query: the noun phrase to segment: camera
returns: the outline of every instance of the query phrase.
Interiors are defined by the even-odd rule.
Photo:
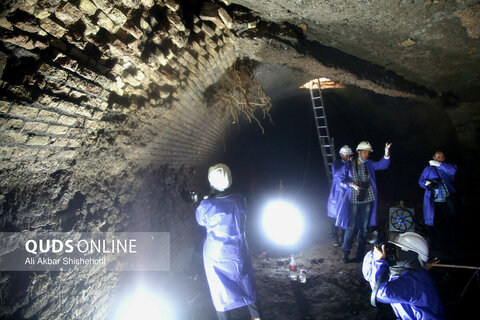
[[[370,181],[365,181],[367,182],[357,182],[357,184],[359,187],[360,188],[358,196],[358,201],[363,201],[365,200],[367,196],[368,188],[370,185]]]
[[[197,193],[194,191],[181,190],[181,196],[185,202],[190,203],[194,203],[198,202],[199,197]]]
[[[388,239],[389,234],[378,233],[376,230],[369,234],[367,241],[379,249],[382,250],[382,246],[385,245],[386,256],[385,260],[391,265],[394,265],[396,262],[396,250],[395,245],[392,244],[387,241]]]
[[[438,188],[440,184],[440,183],[439,179],[435,179],[431,180],[425,180],[429,182],[430,182],[426,188],[431,191],[435,189],[439,189]]]

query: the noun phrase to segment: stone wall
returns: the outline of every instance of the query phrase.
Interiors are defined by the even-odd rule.
[[[194,217],[195,205],[184,201],[181,194],[187,190],[206,190],[205,165],[223,151],[223,137],[231,122],[222,110],[206,106],[202,93],[208,86],[216,82],[235,61],[239,55],[234,45],[235,35],[228,29],[231,19],[223,8],[216,6],[205,7],[201,14],[186,20],[177,1],[117,1],[95,0],[60,1],[27,1],[1,4],[5,7],[0,16],[0,189],[1,231],[168,231],[171,235],[171,267],[180,272],[188,268],[195,243],[198,239]],[[104,319],[119,277],[117,273],[100,270],[91,274],[77,270],[73,272],[47,273],[5,272],[0,273],[0,318],[37,319]]]
[[[480,177],[480,169],[478,165],[478,160],[480,156],[480,150],[478,143],[480,136],[480,103],[461,103],[457,106],[448,108],[447,113],[456,129],[456,134],[458,141],[459,149],[454,151],[454,155],[461,158],[463,167],[460,169],[464,176],[464,185],[461,186],[461,191],[469,197],[472,207],[478,207],[475,200],[476,198],[476,187],[473,186],[475,181],[477,181]]]
[[[203,90],[217,80],[236,59],[238,55],[233,44],[237,37],[225,26],[232,22],[224,9],[215,6],[206,8],[200,16],[190,21],[192,30],[186,28],[179,5],[173,1],[95,1],[83,0],[74,2],[51,1],[30,1],[20,2],[6,11],[0,21],[3,57],[1,89],[4,93],[0,106],[1,118],[0,153],[3,160],[42,160],[57,156],[75,158],[78,146],[92,144],[101,135],[151,135],[159,131],[159,127],[167,132],[150,143],[141,154],[142,160],[157,160],[168,153],[170,159],[181,159],[185,162],[202,160],[219,146],[213,142],[186,146],[183,137],[191,137],[192,133],[203,142],[216,141],[224,133],[225,121],[212,122],[209,127],[196,127],[217,110],[206,110],[203,100]],[[138,124],[143,124],[139,130],[124,127],[125,122]],[[119,144],[129,152],[131,143],[125,137]],[[166,142],[165,137],[179,136]],[[159,140],[171,148],[158,145]],[[170,124],[166,129],[164,123]]]
[[[124,170],[118,175],[113,175],[110,167],[99,168],[99,164],[92,161],[87,168],[82,168],[77,165],[47,174],[47,172],[38,173],[33,177],[25,175],[16,177],[21,180],[24,176],[32,181],[31,186],[11,186],[9,192],[2,196],[2,215],[3,231],[15,231],[28,230],[32,232],[50,230],[66,232],[73,231],[135,231],[170,232],[171,242],[171,268],[177,272],[183,272],[188,270],[194,246],[200,235],[195,232],[195,204],[185,202],[181,196],[184,190],[201,189],[201,184],[195,185],[194,177],[198,175],[195,169],[174,169],[167,166],[143,168],[131,167],[131,171]],[[0,318],[9,317],[44,319],[104,319],[120,274],[115,272],[108,272],[101,267],[91,272],[81,268],[66,272],[0,272],[1,304]],[[83,170],[90,170],[96,177],[82,174]]]

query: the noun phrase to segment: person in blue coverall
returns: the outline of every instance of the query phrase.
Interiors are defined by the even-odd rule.
[[[207,234],[204,244],[203,252],[204,266],[214,306],[220,320],[230,319],[232,309],[248,306],[251,317],[258,320],[261,318],[257,300],[255,281],[250,255],[245,236],[246,202],[245,197],[238,193],[231,194],[228,190],[232,182],[230,169],[224,164],[217,164],[209,168],[208,179],[213,191],[213,196],[202,201],[196,211],[196,217],[198,224],[206,228]]]
[[[385,153],[381,160],[377,161],[373,161],[369,160],[370,153],[373,151],[371,144],[367,141],[362,141],[357,145],[358,158],[345,165],[341,170],[340,175],[340,180],[342,184],[349,186],[346,194],[349,200],[348,220],[343,217],[339,217],[340,221],[347,224],[342,247],[343,255],[343,261],[346,263],[350,261],[349,256],[353,241],[355,231],[358,227],[358,241],[356,256],[353,261],[359,262],[363,259],[368,231],[368,227],[376,226],[376,217],[378,196],[376,182],[375,171],[388,168],[390,161],[390,155],[389,150],[392,144],[387,142],[385,146]]]
[[[333,218],[331,233],[333,242],[333,246],[339,247],[338,234],[338,226],[346,225],[346,221],[338,220],[348,218],[348,203],[346,193],[348,186],[340,182],[340,170],[347,162],[351,161],[353,153],[351,149],[348,145],[344,145],[339,152],[341,158],[332,163],[332,183],[329,198],[327,204],[327,215],[331,218]]]
[[[429,165],[424,169],[419,179],[419,184],[421,188],[425,189],[423,205],[424,220],[426,225],[435,228],[430,228],[432,246],[439,246],[440,233],[449,229],[449,224],[448,217],[454,214],[455,210],[453,196],[455,192],[454,181],[457,168],[455,164],[445,162],[445,154],[441,151],[436,151],[433,156],[433,160],[429,160]]]
[[[405,320],[440,320],[445,319],[444,308],[433,282],[425,268],[429,253],[426,240],[418,234],[413,232],[406,232],[397,235],[395,239],[389,242],[395,245],[395,261],[388,262],[384,244],[381,250],[377,247],[365,255],[362,268],[364,278],[369,282],[372,289],[372,304],[376,300],[382,303],[390,303],[398,319]]]

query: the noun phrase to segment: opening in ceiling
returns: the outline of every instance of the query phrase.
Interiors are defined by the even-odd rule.
[[[344,88],[344,86],[341,82],[332,80],[327,78],[321,77],[322,78],[312,79],[298,88],[303,89],[318,89],[318,88],[322,89],[343,88]]]

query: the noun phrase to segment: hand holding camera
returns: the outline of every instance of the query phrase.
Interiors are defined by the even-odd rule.
[[[387,253],[385,247],[385,245],[381,245],[383,246],[380,248],[376,246],[375,245],[373,255],[375,260],[385,260],[386,256],[387,258]]]
[[[437,179],[432,179],[434,180],[426,180],[425,185],[426,189],[431,191],[435,189],[438,189],[440,183],[439,182]]]
[[[390,265],[394,265],[396,260],[395,255],[395,246],[387,241],[388,236],[375,230],[371,233],[369,235],[367,240],[370,244],[374,245],[374,252],[373,252],[375,260],[386,260]]]

